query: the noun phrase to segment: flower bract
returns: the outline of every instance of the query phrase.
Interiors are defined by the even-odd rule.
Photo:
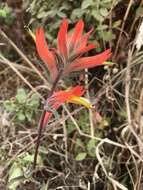
[[[83,87],[81,86],[77,86],[75,87],[70,89],[66,91],[61,91],[63,90],[54,93],[51,97],[47,99],[47,103],[51,108],[56,110],[64,103],[72,103],[82,105],[89,109],[93,108],[92,107],[92,105],[89,100],[83,97],[80,97],[83,95],[85,91]],[[48,111],[47,111],[45,115],[45,117],[43,123],[43,127],[46,126],[46,125],[53,114],[52,112]]]
[[[85,58],[84,54],[93,49],[97,47],[92,43],[88,44],[88,40],[93,30],[93,28],[90,30],[85,34],[83,34],[84,24],[83,20],[79,20],[76,24],[74,29],[72,33],[68,33],[68,21],[67,19],[63,19],[63,20],[60,27],[57,38],[57,48],[52,48],[50,49],[45,39],[44,32],[43,28],[38,28],[36,31],[36,35],[35,39],[37,51],[39,55],[42,60],[47,66],[49,70],[51,78],[54,81],[57,75],[58,75],[59,69],[63,68],[63,76],[65,76],[69,75],[69,73],[82,70],[82,69],[91,68],[101,65],[106,65],[106,60],[110,58],[111,54],[111,50],[109,49],[108,49],[101,53],[100,54],[86,57]]]

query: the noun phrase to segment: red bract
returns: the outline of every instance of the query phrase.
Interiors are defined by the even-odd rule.
[[[51,75],[51,78],[54,80],[57,75],[58,72],[56,64],[56,60],[54,55],[52,51],[50,51],[47,44],[45,40],[44,33],[43,29],[42,28],[38,28],[36,31],[36,47],[39,55],[44,63],[47,64],[49,70]]]
[[[65,19],[62,24],[62,28],[61,26],[60,28],[57,39],[57,44],[60,55],[61,53],[62,58],[65,58],[67,61],[68,55],[67,40],[67,34],[68,24]]]
[[[90,102],[86,99],[82,97],[80,97],[84,94],[84,90],[82,86],[77,86],[67,91],[60,91],[56,92],[49,98],[47,100],[48,105],[53,109],[57,110],[63,103],[72,103],[79,104],[83,105],[88,108],[92,108],[92,106]],[[48,111],[47,111],[44,118],[43,125],[41,126],[45,127],[49,120],[52,115],[52,112]]]
[[[107,50],[100,54],[95,56],[85,57],[79,58],[74,61],[70,64],[66,66],[65,73],[66,74],[70,73],[72,70],[72,72],[75,71],[79,71],[83,69],[96,67],[97,66],[101,65],[101,63],[105,63],[103,62],[111,56],[111,51],[109,50],[111,49]]]
[[[67,61],[66,62],[70,64],[69,61],[72,58],[76,58],[80,56],[84,53],[87,52],[92,49],[96,47],[95,46],[94,44],[91,44],[87,46],[87,41],[89,37],[91,32],[92,32],[92,28],[86,35],[82,35],[83,30],[84,26],[84,22],[81,20],[79,20],[75,26],[75,28],[72,34],[68,34],[67,32],[68,26],[68,21],[65,19],[64,19],[61,25],[58,35],[58,50],[62,58],[63,58]],[[66,51],[66,55],[65,53]]]
[[[83,35],[84,22],[80,19],[75,26],[73,33],[71,34],[68,33],[68,20],[64,19],[60,27],[60,29],[58,33],[57,42],[57,49],[49,50],[48,46],[45,41],[43,29],[37,29],[36,34],[36,44],[37,50],[39,55],[43,61],[43,62],[47,63],[51,76],[52,79],[55,79],[57,75],[57,65],[62,68],[63,68],[63,74],[64,76],[69,74],[70,73],[75,71],[79,71],[86,68],[92,68],[97,66],[106,64],[107,63],[103,63],[111,56],[111,52],[110,49],[107,50],[95,56],[85,57],[80,58],[84,54],[89,51],[95,48],[95,45],[91,43],[92,44],[87,43],[91,33],[93,29],[90,30],[90,31]]]

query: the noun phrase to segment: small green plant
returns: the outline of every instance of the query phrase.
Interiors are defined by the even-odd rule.
[[[98,141],[93,138],[94,139],[84,138],[84,139],[80,136],[79,135],[76,139],[76,140],[74,148],[75,160],[80,161],[81,161],[87,158],[88,157],[96,157],[96,153],[95,152]],[[83,133],[88,134],[90,133],[90,125],[89,118],[87,110],[82,110],[80,114],[77,116],[78,120],[78,122],[77,120],[78,125]],[[101,138],[103,137],[103,133],[104,129],[106,126],[104,126],[106,121],[107,120],[103,118],[100,124],[95,125],[96,138],[97,137]],[[75,126],[71,120],[68,120],[67,123],[67,130],[68,136],[72,136],[72,133],[77,130]]]
[[[82,110],[81,113],[76,117],[78,117],[78,121],[77,122],[81,130],[85,133],[89,133],[90,131],[89,118],[87,110]],[[74,130],[76,130],[76,128],[72,121],[70,120],[68,120],[67,123],[67,132],[69,136]]]
[[[72,23],[79,19],[84,18],[86,23],[86,27],[87,25],[89,29],[89,23],[94,27],[94,31],[96,34],[96,40],[101,41],[108,42],[112,43],[116,36],[115,37],[114,31],[119,28],[121,24],[121,20],[116,20],[112,22],[110,22],[110,15],[112,14],[113,8],[122,0],[90,0],[68,1],[63,1],[59,0],[58,2],[54,0],[53,1],[47,0],[48,1],[42,0],[40,2],[37,0],[29,0],[30,4],[30,6],[29,7],[29,3],[25,4],[25,9],[29,12],[31,13],[32,17],[30,24],[34,21],[33,26],[34,27],[38,27],[36,26],[40,23],[49,23],[45,25],[48,29],[47,33],[46,31],[46,37],[47,35],[49,41],[55,43],[54,36],[51,35],[51,33],[55,35],[58,28],[60,24],[60,20],[63,18],[68,18],[69,22]],[[90,40],[93,41],[91,42],[97,43],[94,38]],[[99,51],[101,51],[100,48]]]
[[[34,156],[33,154],[29,154],[27,151],[25,154],[15,160],[14,161],[11,166],[9,170],[8,181],[8,188],[9,190],[13,190],[17,189],[18,186],[22,183],[24,183],[29,180],[32,179],[30,169],[30,167],[33,161]],[[37,160],[37,162],[39,166],[43,166],[43,162],[41,157],[39,156],[41,155],[38,155]]]
[[[20,89],[18,89],[15,99],[9,100],[4,101],[3,105],[6,110],[12,117],[12,121],[17,123],[26,122],[35,122],[34,116],[36,115],[37,110],[39,106],[39,97],[35,94],[34,94],[30,97],[28,97],[28,94],[26,90],[22,88]]]
[[[0,5],[0,23],[3,23],[9,26],[13,24],[14,20],[14,15],[12,13],[12,9],[5,4],[1,4],[3,5]]]
[[[87,157],[94,157],[94,158],[96,157],[96,153],[95,152],[98,141],[94,139],[85,139],[83,140],[79,138],[77,138],[76,141],[75,152],[75,156],[76,154],[75,158],[77,161],[81,161],[85,159]],[[102,133],[98,133],[97,135],[98,137],[102,137]]]
[[[115,39],[115,35],[112,30],[120,26],[121,22],[120,20],[116,21],[112,23],[112,26],[109,26],[110,15],[111,13],[111,9],[117,5],[120,1],[121,0],[117,0],[116,2],[112,0],[100,0],[102,1],[96,0],[83,0],[80,8],[82,11],[82,17],[84,16],[89,23],[92,22],[96,27],[96,31],[97,39],[99,40],[101,39],[105,41],[106,42],[113,42],[111,41]],[[80,14],[78,10],[74,9],[71,16],[72,18],[76,18],[80,16],[79,14]]]

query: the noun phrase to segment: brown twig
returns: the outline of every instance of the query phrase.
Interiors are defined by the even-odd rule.
[[[7,40],[7,42],[11,44],[11,45],[17,52],[26,63],[32,68],[34,72],[38,74],[38,76],[42,79],[49,89],[50,89],[50,84],[48,82],[43,76],[40,72],[34,65],[24,54],[16,45],[4,32],[0,29],[0,34],[3,38]]]
[[[130,0],[125,14],[123,20],[120,33],[118,39],[115,51],[113,59],[114,60],[118,52],[121,39],[121,37],[123,33],[125,25],[126,22],[125,22],[127,18],[132,5],[134,1],[135,0]]]
[[[28,87],[34,92],[43,100],[44,100],[42,96],[41,97],[41,93],[40,95],[37,91],[27,80],[17,69],[13,63],[7,59],[1,54],[0,55],[0,59],[8,65],[19,77],[19,79],[20,77],[23,82],[24,80],[25,85],[26,83]]]

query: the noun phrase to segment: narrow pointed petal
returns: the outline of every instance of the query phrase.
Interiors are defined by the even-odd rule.
[[[72,96],[67,102],[77,104],[82,105],[89,109],[92,109],[93,108],[92,105],[88,99],[81,97],[76,96]]]
[[[81,54],[82,55],[87,52],[95,48],[96,46],[93,44],[89,44],[88,46],[81,48],[80,47],[77,51],[77,54]]]
[[[54,55],[51,51],[50,52],[44,36],[44,30],[41,28],[40,28],[36,30],[36,45],[37,51],[40,57],[44,63],[46,63],[50,72],[51,78],[54,80],[56,78],[57,74],[58,70],[57,72],[56,61]]]
[[[94,44],[90,44],[87,46],[77,50],[76,53],[71,56],[68,61],[70,62],[68,63],[71,63],[77,59],[78,59],[85,53],[95,48],[96,46]]]
[[[72,95],[73,94],[69,91],[57,91],[59,92],[55,92],[48,100],[49,103],[51,104],[55,104],[55,102],[57,102],[61,104],[65,102],[66,102],[66,100],[70,98]]]
[[[61,54],[61,56],[62,54],[65,59],[67,59],[68,55],[67,40],[67,35],[68,25],[68,21],[65,19],[64,19],[61,25],[60,29],[58,33],[57,42],[58,49]]]
[[[79,20],[75,27],[74,31],[71,37],[70,44],[70,48],[69,46],[70,50],[74,49],[79,41],[80,41],[84,26],[84,24],[83,20]]]
[[[105,51],[104,52],[99,54],[95,56],[80,58],[71,63],[72,64],[67,65],[67,67],[65,69],[64,73],[65,75],[71,73],[69,72],[77,71],[87,68],[92,68],[100,65],[104,65],[104,61],[106,61],[109,57],[110,59],[111,54],[111,50],[109,49]]]
[[[72,95],[78,96],[82,96],[85,92],[85,88],[84,90],[83,86],[79,86],[79,85],[75,87],[70,90]]]
[[[84,48],[87,44],[87,42],[93,30],[93,28],[91,28],[86,34],[82,36],[80,42],[78,46],[78,49]]]
[[[57,102],[61,104],[65,102],[69,99],[70,99],[71,96],[81,96],[83,95],[85,91],[83,87],[81,86],[77,86],[67,91],[59,91],[54,93],[47,101],[51,104],[55,104],[55,102]]]

